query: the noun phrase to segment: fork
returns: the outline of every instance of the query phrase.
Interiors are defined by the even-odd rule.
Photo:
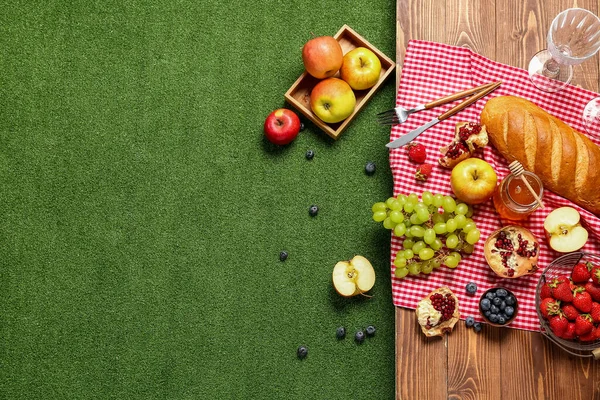
[[[392,125],[401,124],[407,120],[409,115],[422,110],[429,109],[463,98],[487,88],[494,84],[494,82],[486,84],[463,91],[438,99],[426,104],[420,105],[408,110],[400,106],[380,113],[376,115],[377,123],[383,125]]]

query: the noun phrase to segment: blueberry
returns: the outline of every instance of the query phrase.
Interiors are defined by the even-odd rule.
[[[361,330],[360,330],[355,333],[355,338],[356,342],[361,343],[364,341],[365,337],[365,333]]]
[[[308,352],[308,350],[306,346],[299,346],[297,352],[297,354],[298,358],[303,359],[307,356]]]
[[[376,330],[374,326],[373,325],[369,325],[366,329],[366,334],[371,337],[375,335]]]
[[[281,262],[285,261],[288,257],[288,253],[285,251],[281,251],[279,255],[279,258]]]
[[[509,318],[511,318],[514,314],[514,308],[511,306],[506,306],[504,310],[504,314]]]
[[[492,299],[492,303],[497,306],[499,306],[502,302],[503,301],[502,298],[498,297],[494,297],[496,298]]]
[[[482,330],[482,326],[481,323],[477,322],[473,325],[473,326],[474,331],[476,332],[480,332]]]
[[[315,217],[317,215],[319,210],[317,206],[315,205],[311,205],[309,209],[309,214],[311,217]]]
[[[474,317],[473,317],[470,316],[465,319],[465,324],[467,327],[471,327],[473,326],[475,322]]]
[[[365,173],[370,176],[374,174],[376,170],[376,164],[373,162],[367,162],[367,164],[365,166]]]
[[[498,321],[498,315],[494,313],[493,313],[491,314],[490,314],[489,318],[490,322],[495,323],[499,322]]]
[[[502,288],[496,290],[496,296],[498,297],[505,298],[508,294],[507,290],[506,290]]]
[[[343,327],[338,327],[336,331],[336,337],[339,339],[341,339],[345,338],[346,334],[345,328]]]
[[[305,128],[305,124],[301,122],[300,126],[300,130],[299,130],[300,132],[304,130]]]
[[[490,300],[494,299],[496,296],[494,292],[490,291],[485,294],[485,297]]]
[[[492,314],[491,310],[486,310],[488,311],[484,311],[484,315],[486,318],[490,318],[488,317]]]
[[[497,314],[500,312],[499,306],[498,308],[496,305],[491,305],[490,310],[492,313]]]
[[[485,298],[481,300],[480,305],[481,309],[485,311],[490,309],[491,305],[490,299],[486,298]]]
[[[468,294],[472,294],[472,295],[476,293],[477,289],[477,285],[475,283],[471,282],[466,285],[466,290]]]
[[[312,160],[315,154],[316,153],[312,150],[309,150],[307,151],[305,156],[307,160]]]
[[[515,305],[516,301],[515,297],[511,295],[510,295],[505,299],[506,305],[513,306]]]
[[[506,319],[503,315],[499,315],[498,317],[498,321],[497,323],[502,325],[506,324]]]
[[[500,310],[504,310],[506,306],[506,302],[504,301],[503,300],[499,306],[498,306]]]

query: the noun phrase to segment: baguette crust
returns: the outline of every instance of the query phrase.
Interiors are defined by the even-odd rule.
[[[545,188],[566,198],[596,215],[600,215],[600,191],[597,186],[600,181],[600,148],[585,136],[531,102],[523,98],[512,96],[500,96],[487,101],[481,115],[481,123],[486,126],[490,142],[506,159],[509,163],[515,160],[519,161],[525,169],[534,173],[541,179]]]

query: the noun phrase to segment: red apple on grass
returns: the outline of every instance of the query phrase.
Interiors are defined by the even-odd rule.
[[[286,145],[295,139],[300,130],[301,123],[299,118],[293,111],[282,108],[276,110],[269,114],[264,123],[264,131],[265,135],[269,141],[277,145]]]
[[[336,123],[345,119],[353,113],[356,103],[356,99],[352,88],[343,80],[336,78],[328,78],[321,81],[312,89],[310,97],[310,105],[313,112],[323,121],[327,123]]]
[[[342,65],[343,59],[343,54],[342,49],[338,41],[334,38],[330,36],[321,36],[309,40],[304,46],[302,52],[302,57],[305,68],[309,74],[318,79],[323,79],[335,75]]]
[[[381,69],[381,63],[377,55],[370,50],[364,47],[357,47],[344,55],[342,66],[340,70],[340,77],[350,85],[353,90],[363,90],[373,87],[379,81]]]
[[[497,176],[492,166],[484,160],[477,158],[469,158],[460,162],[452,169],[451,178],[451,186],[452,190],[458,199],[468,204],[479,204],[484,202],[491,198],[495,190],[497,182]]]

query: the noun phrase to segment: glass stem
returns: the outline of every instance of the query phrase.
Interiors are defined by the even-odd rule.
[[[553,59],[549,60],[544,63],[543,75],[550,78],[557,78],[560,73],[560,64]]]

